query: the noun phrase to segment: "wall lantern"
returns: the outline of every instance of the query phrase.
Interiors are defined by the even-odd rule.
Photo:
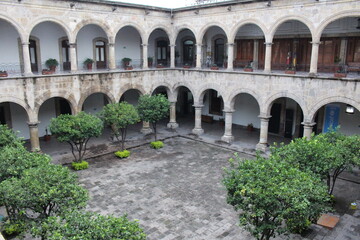
[[[344,111],[348,114],[354,114],[354,110],[355,110],[353,106],[349,105],[346,105],[346,110]]]

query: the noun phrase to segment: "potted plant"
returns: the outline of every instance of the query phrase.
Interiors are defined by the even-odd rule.
[[[254,131],[254,128],[252,123],[251,123],[247,125],[247,130],[250,132]]]
[[[219,70],[219,68],[216,64],[212,64],[210,69],[213,70]]]
[[[156,67],[157,68],[164,68],[165,67],[162,63],[158,63]]]
[[[251,61],[244,67],[244,71],[247,72],[253,72],[252,61]]]
[[[125,70],[132,70],[133,68],[130,64],[130,63],[132,60],[133,59],[129,58],[126,57],[122,59],[123,65]]]
[[[57,60],[52,58],[48,58],[50,59],[46,60],[45,65],[49,68],[51,72],[55,72],[56,68],[59,64]]]
[[[45,131],[46,133],[44,137],[44,141],[48,142],[49,141],[51,140],[51,135],[48,134],[48,130],[46,127]]]
[[[185,63],[183,67],[183,68],[187,69],[191,68],[191,65],[189,63]]]
[[[344,65],[340,65],[338,70],[334,73],[334,77],[339,78],[343,78],[347,76],[347,67]]]
[[[153,57],[148,57],[148,66],[150,69],[153,65]]]
[[[93,65],[94,61],[94,60],[90,58],[86,58],[83,63],[84,63],[84,66],[85,64],[88,70],[92,70]]]
[[[285,71],[285,74],[296,74],[296,69],[294,65],[293,64],[289,64]]]
[[[8,75],[7,71],[3,70],[1,70],[0,73],[0,77],[7,77]]]

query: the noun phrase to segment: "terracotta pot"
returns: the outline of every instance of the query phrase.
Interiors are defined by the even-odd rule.
[[[214,70],[219,70],[219,67],[212,67],[209,69]]]
[[[192,67],[189,65],[184,65],[183,68],[188,69]]]
[[[345,78],[347,75],[347,73],[334,73],[334,77],[339,78]]]
[[[93,70],[92,69],[93,64],[92,63],[88,63],[87,65],[87,69],[89,70]]]
[[[244,68],[244,72],[253,72],[253,69],[251,68]]]
[[[297,72],[294,70],[285,70],[285,74],[294,74]]]
[[[56,70],[56,66],[50,66],[49,69],[50,67],[50,71],[55,72]]]
[[[44,135],[44,141],[46,141],[46,142],[51,140],[51,135]]]
[[[48,69],[43,69],[42,71],[42,75],[49,75],[54,73],[54,72]]]
[[[2,72],[4,73],[0,73],[0,77],[8,77],[8,73],[6,72]]]
[[[133,67],[131,66],[127,66],[126,65],[125,70],[133,70]]]

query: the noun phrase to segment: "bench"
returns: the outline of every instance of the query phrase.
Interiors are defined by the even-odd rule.
[[[214,119],[213,121],[213,116],[201,115],[201,121],[204,122],[209,123],[213,123]]]
[[[359,75],[360,71],[360,62],[348,62],[348,72],[357,72]]]

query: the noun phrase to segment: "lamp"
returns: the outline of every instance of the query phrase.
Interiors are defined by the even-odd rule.
[[[354,114],[354,109],[355,111],[354,107],[348,104],[347,103],[345,112],[348,114]]]
[[[360,18],[357,19],[358,24],[356,28],[360,30]]]

